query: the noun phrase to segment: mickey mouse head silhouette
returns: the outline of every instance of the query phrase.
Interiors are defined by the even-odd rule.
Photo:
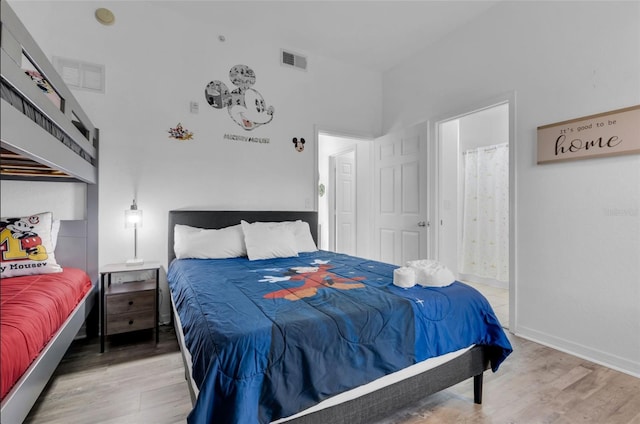
[[[252,130],[262,125],[269,123],[273,118],[274,110],[273,106],[266,107],[265,101],[260,93],[251,87],[255,84],[255,74],[253,70],[245,65],[235,65],[230,69],[229,78],[237,88],[230,92],[226,84],[218,80],[211,81],[205,88],[205,97],[208,103],[214,108],[219,109],[226,107],[231,118],[245,130]]]
[[[301,152],[304,150],[305,139],[304,138],[300,138],[299,142],[298,139],[294,137],[292,140],[293,143],[296,151]]]

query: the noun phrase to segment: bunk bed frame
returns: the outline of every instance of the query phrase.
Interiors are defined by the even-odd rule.
[[[0,179],[4,180],[77,182],[86,184],[86,219],[61,221],[56,250],[57,262],[63,266],[81,268],[91,277],[93,288],[82,300],[1,403],[0,417],[2,422],[22,423],[94,307],[98,286],[98,148],[99,133],[43,52],[5,0],[0,0],[1,22],[1,44],[0,59],[1,83],[0,118],[2,122],[1,133]],[[43,77],[38,86],[32,79],[33,75]],[[94,328],[87,328],[87,334],[94,332]],[[31,77],[25,70],[25,63],[30,71]],[[54,103],[51,96],[58,100]]]
[[[2,80],[0,118],[3,124],[1,131],[2,162],[1,171],[3,179],[31,179],[79,181],[91,184],[97,184],[98,130],[93,124],[40,48],[5,0],[0,0],[2,17],[0,65]],[[27,61],[46,81],[38,86],[25,71]],[[51,95],[59,97],[60,106],[56,106],[45,93],[42,87],[48,87]]]

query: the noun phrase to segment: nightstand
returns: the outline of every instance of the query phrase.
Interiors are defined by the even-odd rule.
[[[101,332],[100,337],[100,353],[104,352],[105,337],[111,335],[146,329],[155,328],[155,340],[157,345],[159,338],[158,300],[159,296],[159,270],[161,265],[156,262],[147,262],[138,265],[118,264],[110,264],[100,268],[101,282],[100,311]],[[125,275],[129,273],[150,273],[154,274],[152,278],[138,280],[136,275]]]

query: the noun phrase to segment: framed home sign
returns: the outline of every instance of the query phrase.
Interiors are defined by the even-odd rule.
[[[640,153],[640,105],[547,125],[537,127],[537,164],[627,154]]]

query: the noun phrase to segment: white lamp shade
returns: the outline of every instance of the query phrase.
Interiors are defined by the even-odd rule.
[[[125,228],[138,228],[142,227],[142,210],[134,209],[125,210]]]

